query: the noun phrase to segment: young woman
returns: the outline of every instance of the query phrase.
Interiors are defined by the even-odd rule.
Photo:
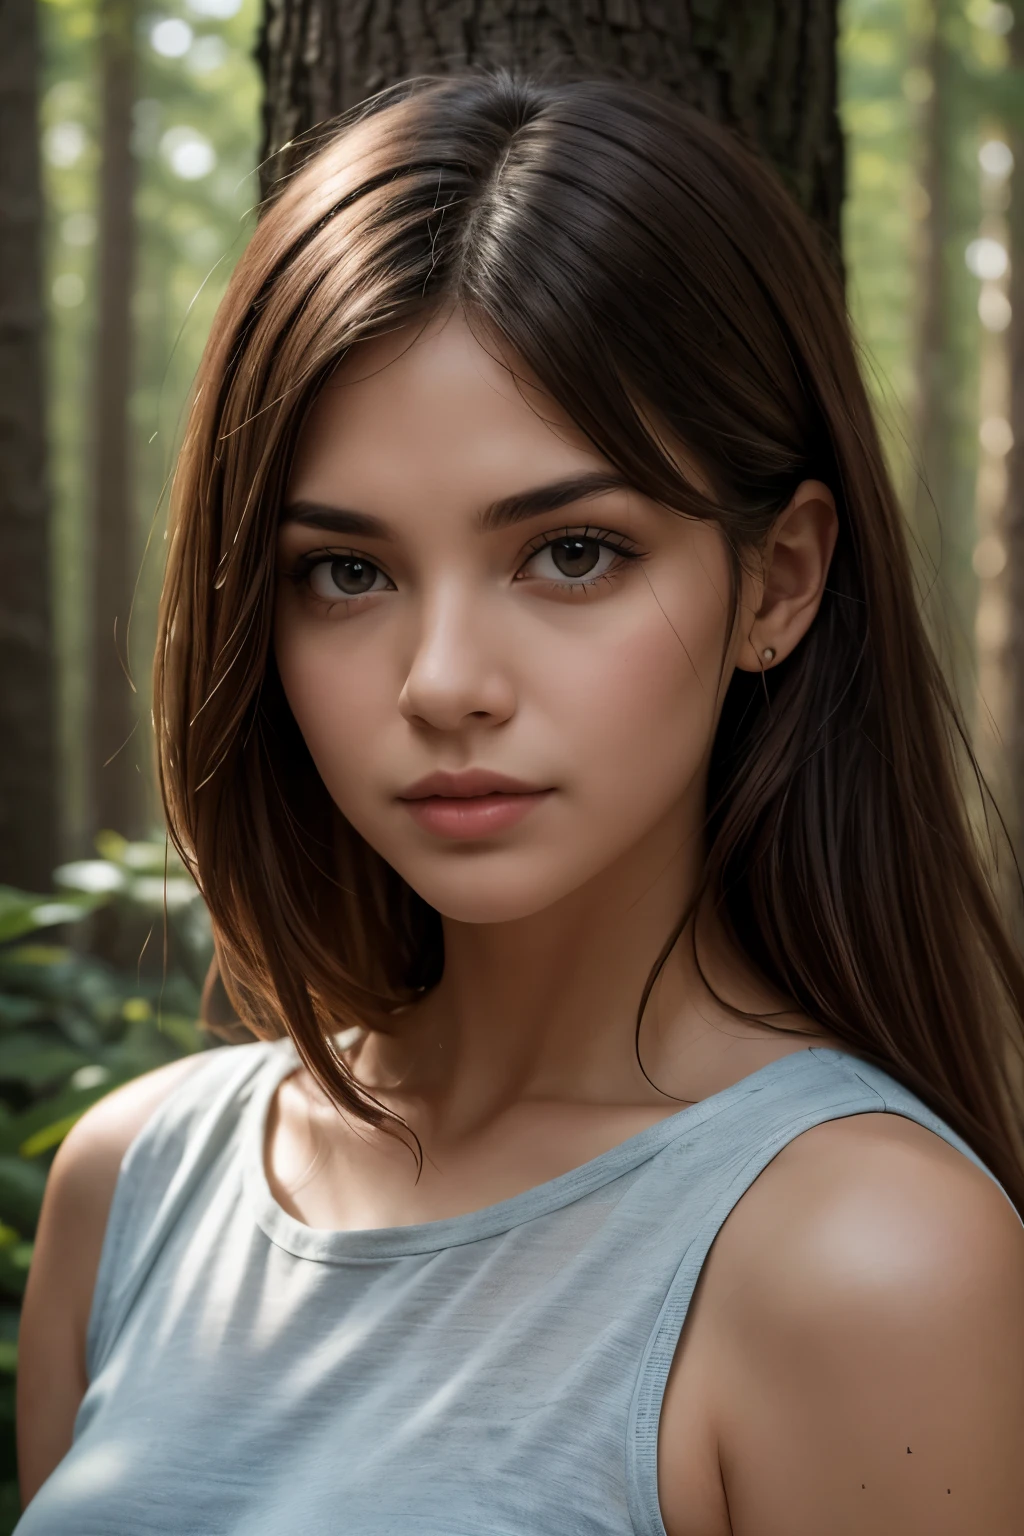
[[[719,128],[621,83],[536,84],[499,75],[416,82],[376,100],[297,173],[266,212],[233,278],[205,354],[178,473],[156,677],[156,724],[168,826],[210,905],[225,985],[258,1039],[154,1072],[95,1106],[68,1136],[53,1167],[25,1306],[21,1410],[22,1536],[327,1536],[838,1536],[1011,1536],[1024,1508],[1024,1165],[1017,1083],[1024,979],[982,872],[955,772],[956,722],[916,614],[903,535],[829,257],[768,169]]]

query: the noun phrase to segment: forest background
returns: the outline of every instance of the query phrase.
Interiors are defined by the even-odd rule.
[[[46,1172],[54,1150],[81,1111],[113,1086],[175,1055],[212,1043],[195,1024],[211,946],[202,902],[165,847],[150,765],[149,676],[163,556],[167,487],[191,382],[216,306],[256,219],[263,82],[254,55],[262,16],[260,0],[38,0],[38,141],[0,144],[0,155],[39,167],[44,213],[39,294],[45,307],[45,460],[50,538],[47,624],[52,641],[54,769],[46,814],[14,804],[0,852],[0,1100],[0,1536],[17,1518],[12,1424],[18,1314]],[[1015,148],[1024,182],[1024,0],[842,0],[839,10],[839,111],[846,147],[841,233],[851,311],[914,543],[923,605],[1012,839],[1024,828],[1020,695],[1024,698],[1024,494],[1012,427],[1024,408],[1024,280],[1024,192],[1013,200]],[[97,624],[109,598],[90,575],[102,569],[133,591],[128,632]],[[115,694],[122,714],[106,718],[93,701]]]

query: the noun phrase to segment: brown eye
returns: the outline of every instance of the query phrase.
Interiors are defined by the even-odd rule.
[[[387,579],[382,571],[372,563],[360,557],[348,556],[321,561],[312,568],[309,574],[310,587],[318,596],[327,600],[334,600],[357,597],[375,590],[385,590]]]
[[[561,585],[585,585],[589,581],[595,581],[613,568],[621,557],[629,558],[625,551],[618,550],[599,539],[586,536],[566,535],[549,542],[536,551],[530,558],[523,569],[524,574],[554,582]]]
[[[595,540],[584,538],[568,537],[555,541],[550,547],[552,561],[561,574],[568,577],[577,577],[591,574],[598,562],[601,552],[601,547]]]

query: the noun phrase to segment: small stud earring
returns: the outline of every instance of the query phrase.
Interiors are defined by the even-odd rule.
[[[764,659],[769,662],[774,660],[776,653],[774,648],[770,647],[765,647],[762,653]]]

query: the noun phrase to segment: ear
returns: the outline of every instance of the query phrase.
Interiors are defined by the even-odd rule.
[[[806,633],[819,609],[838,532],[838,519],[833,494],[822,481],[805,480],[772,525],[763,553],[761,577],[750,585],[748,604],[740,606],[744,632],[734,662],[741,670],[764,671],[790,654]],[[765,657],[766,649],[775,654]]]

